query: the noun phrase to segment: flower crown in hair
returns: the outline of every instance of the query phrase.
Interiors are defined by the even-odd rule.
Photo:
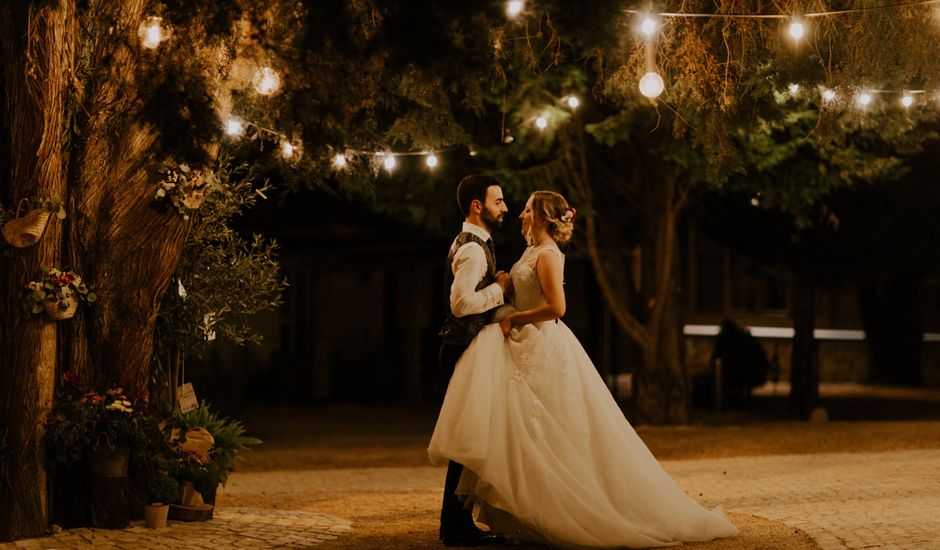
[[[568,207],[565,214],[560,217],[560,220],[565,223],[574,221],[576,213],[576,209],[572,207]]]

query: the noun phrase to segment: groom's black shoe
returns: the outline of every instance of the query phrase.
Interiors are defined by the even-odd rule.
[[[441,534],[441,542],[448,547],[476,547],[506,543],[506,539],[498,535],[489,534],[480,530],[474,532],[468,531],[457,533]]]

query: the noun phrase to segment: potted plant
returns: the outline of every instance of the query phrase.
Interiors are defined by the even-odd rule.
[[[175,475],[180,482],[191,482],[206,504],[214,505],[217,488],[225,485],[229,475],[235,468],[241,452],[249,450],[248,446],[262,443],[258,439],[246,436],[244,426],[238,421],[222,417],[210,409],[208,404],[203,401],[197,409],[178,415],[175,426],[179,431],[180,437],[177,441],[177,449],[180,457]],[[189,431],[201,433],[203,429],[211,436],[213,443],[207,454],[185,449],[186,435]]]
[[[25,286],[24,307],[29,314],[35,314],[45,310],[52,320],[59,320],[71,318],[75,314],[79,301],[93,303],[97,298],[96,294],[86,285],[78,274],[68,270],[63,270],[54,267],[45,269],[39,281],[31,281]]]
[[[159,473],[148,479],[147,486],[148,502],[145,506],[145,523],[148,528],[162,528],[167,526],[167,520],[170,503],[175,502],[179,497],[179,484],[175,478],[165,473]]]
[[[49,455],[53,464],[70,464],[87,457],[90,476],[94,478],[120,477],[126,475],[129,449],[142,443],[141,419],[148,413],[147,397],[142,393],[131,399],[120,387],[111,388],[102,393],[90,390],[82,383],[76,371],[72,370],[63,375],[58,401],[49,416],[47,424],[47,438]]]

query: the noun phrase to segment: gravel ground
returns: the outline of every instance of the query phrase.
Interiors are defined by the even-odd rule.
[[[328,405],[311,408],[280,407],[252,409],[240,414],[251,434],[260,437],[265,442],[247,456],[239,471],[263,476],[265,472],[295,475],[298,480],[311,470],[329,470],[327,486],[300,486],[285,490],[238,490],[238,472],[229,491],[221,493],[219,505],[311,511],[352,519],[352,531],[322,548],[353,549],[386,548],[396,550],[442,547],[436,538],[441,489],[416,481],[410,490],[407,479],[396,479],[395,487],[388,487],[380,473],[366,474],[378,468],[418,468],[428,466],[425,449],[438,411],[433,407],[389,407],[354,405]],[[940,448],[940,420],[876,421],[841,421],[815,424],[792,421],[767,421],[772,415],[745,416],[736,414],[705,417],[706,424],[672,427],[641,426],[637,431],[660,460],[678,460],[743,456],[844,452],[867,452],[906,449]],[[777,521],[730,512],[731,519],[742,531],[738,537],[686,546],[690,548],[754,549],[792,549],[819,548],[805,533]],[[506,548],[542,548],[537,546],[515,544]],[[865,411],[854,398],[851,406]],[[388,470],[389,475],[399,475],[397,470]]]

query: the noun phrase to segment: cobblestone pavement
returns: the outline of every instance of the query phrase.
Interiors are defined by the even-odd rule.
[[[317,513],[245,508],[220,507],[215,510],[213,519],[206,522],[170,522],[169,528],[157,529],[144,528],[143,522],[134,522],[130,528],[121,530],[89,529],[72,529],[45,538],[28,539],[0,545],[1,550],[38,549],[64,549],[79,548],[176,550],[222,548],[254,549],[269,548],[307,548],[334,539],[351,528],[348,520]]]
[[[663,465],[681,487],[701,502],[710,505],[722,504],[730,511],[751,514],[783,522],[805,531],[824,549],[842,549],[875,548],[940,550],[940,449],[873,453],[798,455],[712,459],[668,462]]]
[[[940,550],[940,449],[866,453],[842,453],[724,458],[663,462],[664,467],[683,489],[708,507],[721,504],[730,511],[755,515],[783,522],[807,532],[823,549],[867,548]],[[226,507],[222,504],[211,522],[192,524],[174,522],[170,529],[149,530],[139,526],[119,531],[82,529],[63,532],[51,537],[0,545],[0,550],[19,548],[64,548],[83,547],[140,548],[231,548],[308,547],[335,538],[351,528],[348,520],[308,512]],[[391,491],[432,491],[441,488],[444,469],[421,466],[417,468],[364,468],[340,470],[279,471],[235,473],[220,498],[264,493]]]

